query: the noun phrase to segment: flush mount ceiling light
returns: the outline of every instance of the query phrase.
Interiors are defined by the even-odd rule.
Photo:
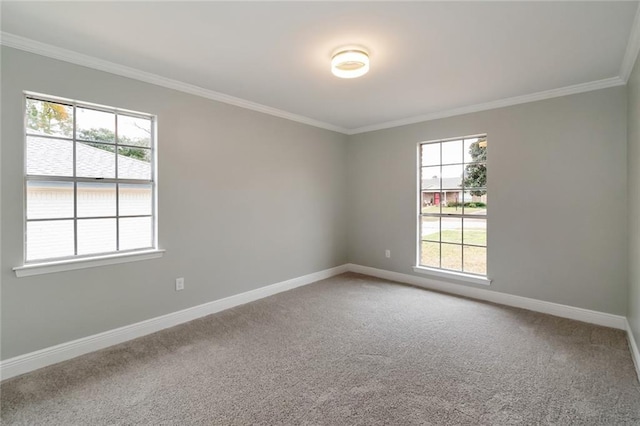
[[[369,57],[367,52],[361,48],[341,48],[332,57],[331,66],[331,70],[334,75],[340,78],[354,78],[359,77],[365,74],[369,71]]]

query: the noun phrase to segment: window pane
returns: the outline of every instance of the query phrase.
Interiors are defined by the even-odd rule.
[[[122,115],[117,115],[118,125],[118,144],[131,145],[145,147],[151,147],[151,119],[146,119],[133,117]]]
[[[422,216],[422,240],[440,241],[440,217],[434,217]]]
[[[138,179],[151,180],[151,152],[149,149],[141,148],[123,148],[119,148],[118,165],[118,177],[125,179]]]
[[[486,216],[487,212],[487,195],[486,190],[476,190],[474,191],[468,191],[464,193],[464,214],[483,216]]]
[[[456,141],[442,142],[442,164],[454,164],[463,162],[463,147],[462,140],[458,140]]]
[[[460,201],[460,193],[456,191],[448,191],[444,190],[442,194],[441,199],[443,200],[441,209],[443,214],[463,214],[463,209],[462,205]]]
[[[83,255],[87,254],[111,252],[116,251],[116,219],[84,219],[77,222],[78,255]]]
[[[464,246],[464,272],[467,272],[477,274],[486,275],[486,248],[480,247]]]
[[[78,217],[116,216],[116,185],[109,183],[85,183],[79,182],[77,185],[77,211]]]
[[[426,191],[422,191],[422,205],[421,212],[424,213],[439,214],[441,211],[440,202],[441,198],[441,194],[439,190],[433,191],[428,190]]]
[[[152,184],[119,184],[119,213],[121,216],[136,215],[152,215]]]
[[[79,177],[115,178],[115,147],[111,145],[92,143],[86,143],[78,142],[76,145],[76,175]]]
[[[487,226],[486,219],[475,219],[464,218],[464,239],[463,244],[469,244],[487,246]]]
[[[447,166],[442,166],[442,188],[445,189],[455,190],[456,195],[452,196],[452,199],[461,199],[462,184],[463,170],[463,165],[451,165]]]
[[[120,219],[119,225],[120,239],[120,250],[127,250],[152,247],[152,221],[151,217],[145,217],[141,218],[126,218]]]
[[[442,257],[441,268],[459,271],[463,270],[462,269],[462,245],[445,244],[441,244]]]
[[[73,218],[74,214],[73,191],[73,182],[63,182],[49,181],[45,182],[37,181],[27,181],[27,208],[26,215],[27,219]]]
[[[31,136],[27,136],[26,145],[26,166],[28,175],[63,176],[68,177],[73,177],[73,142],[71,141],[38,137]]]
[[[465,166],[464,175],[465,176],[464,183],[465,189],[472,190],[478,188],[486,188],[487,182],[487,172],[485,163],[479,163],[477,164],[470,164]],[[480,195],[478,194],[472,194],[475,195]]]
[[[43,259],[72,256],[74,255],[74,231],[73,220],[60,220],[56,221],[47,221],[27,222],[27,228],[26,257],[28,261],[39,259]]]
[[[465,139],[463,143],[464,147],[463,149],[464,161],[465,163],[469,163],[474,161],[471,152],[471,147],[477,145],[478,139],[479,138],[472,138],[468,139]]]
[[[71,138],[73,133],[73,107],[55,102],[26,99],[26,108],[27,134],[43,134]]]
[[[429,267],[440,268],[440,244],[432,242],[421,242],[421,265]]]
[[[422,167],[421,172],[422,183],[421,184],[423,190],[436,190],[440,188],[441,166],[436,166],[434,167]]]
[[[422,151],[421,156],[422,166],[432,166],[440,164],[440,143],[433,143],[429,144],[424,144],[420,146]]]
[[[481,138],[477,138],[467,139],[464,142],[464,163],[477,162],[481,162],[486,161],[486,151],[487,141],[485,136]]]
[[[115,114],[107,112],[100,111],[79,107],[76,109],[77,137],[79,139],[101,142],[115,143]]]
[[[462,244],[462,218],[456,218],[442,217],[442,224],[441,241],[446,242]]]

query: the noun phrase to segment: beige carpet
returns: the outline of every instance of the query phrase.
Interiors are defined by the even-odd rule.
[[[623,332],[550,316],[450,296],[353,274],[346,274],[227,311],[3,382],[1,404],[3,425],[93,425],[134,424],[157,425],[218,424],[407,425],[598,424],[607,425],[640,424],[640,389]]]

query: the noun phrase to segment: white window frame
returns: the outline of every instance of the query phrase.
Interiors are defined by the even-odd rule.
[[[23,116],[24,120],[23,135],[24,162],[23,173],[23,265],[13,268],[18,277],[118,263],[161,257],[164,251],[158,248],[157,169],[157,119],[155,115],[85,102],[25,91],[23,98]],[[27,174],[27,139],[29,135],[26,109],[27,99],[63,104],[73,108],[73,131],[71,137],[57,136],[30,135],[73,142],[73,176],[31,175]],[[77,183],[113,183],[116,188],[116,213],[112,216],[81,218],[79,219],[116,219],[116,250],[102,253],[78,255],[78,238]],[[101,111],[114,114],[115,128],[114,126],[115,139],[113,143],[115,153],[115,178],[89,178],[76,176],[76,143],[84,141],[77,138],[76,110],[78,107]],[[150,150],[150,179],[132,179],[118,178],[118,147],[144,148],[137,146],[131,146],[118,143],[117,115],[150,120],[150,146],[146,149]],[[44,220],[74,220],[74,255],[70,256],[41,259],[27,260],[27,223]],[[27,219],[27,182],[73,182],[74,193],[73,198],[73,217],[44,219]],[[151,247],[125,250],[119,250],[119,218],[150,217],[152,224]],[[119,184],[146,184],[152,187],[151,215],[119,215]]]
[[[416,213],[416,256],[415,265],[413,268],[414,272],[432,276],[438,278],[443,278],[476,284],[486,285],[490,285],[492,280],[486,275],[472,273],[440,268],[425,266],[421,265],[422,237],[422,218],[425,214],[422,213],[422,146],[436,143],[441,144],[445,142],[484,137],[489,137],[485,132],[481,134],[471,135],[426,141],[419,142],[417,145],[417,164]],[[427,216],[443,218],[449,217],[478,219],[477,216],[461,214],[446,214],[442,213],[427,214]],[[464,246],[470,244],[461,244],[463,255],[462,262],[464,262]],[[440,150],[441,159],[438,165],[442,168],[442,151]],[[488,211],[486,215],[482,217],[488,221]],[[488,240],[485,248],[488,254]],[[487,257],[487,274],[488,272],[488,256]],[[464,166],[468,163],[460,162]]]

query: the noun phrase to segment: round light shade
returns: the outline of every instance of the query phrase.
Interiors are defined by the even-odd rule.
[[[364,50],[348,49],[346,50],[341,50],[334,55],[331,62],[331,70],[334,75],[341,78],[354,78],[359,77],[365,74],[369,71],[369,56]]]

